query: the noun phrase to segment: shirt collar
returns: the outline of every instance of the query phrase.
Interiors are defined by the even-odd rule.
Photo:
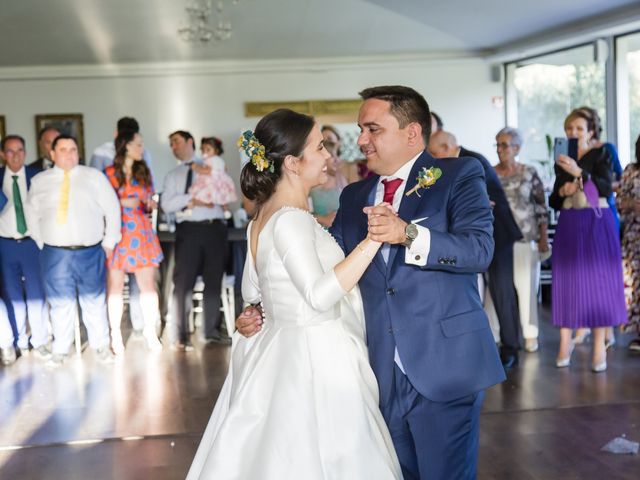
[[[16,175],[20,178],[24,177],[25,175],[25,166],[23,165],[18,172],[14,172],[10,169],[7,167],[6,171],[10,178],[15,175]]]
[[[380,176],[380,183],[384,180],[390,179],[399,178],[406,182],[408,178],[415,163],[420,156],[423,152],[421,151],[415,156],[398,169],[396,172],[391,175],[387,176]]]

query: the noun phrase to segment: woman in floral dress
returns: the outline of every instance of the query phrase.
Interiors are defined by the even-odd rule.
[[[538,309],[537,296],[540,279],[540,255],[549,251],[547,229],[547,210],[543,185],[534,167],[519,163],[516,159],[522,145],[522,136],[516,128],[505,127],[496,134],[496,148],[500,162],[495,168],[515,219],[523,235],[523,239],[514,243],[514,282],[517,292],[522,330],[527,353],[538,351]]]
[[[622,243],[623,261],[625,281],[625,291],[627,303],[628,317],[627,329],[634,329],[640,334],[640,135],[636,142],[636,160],[625,168],[622,176],[620,188],[617,198],[618,209],[624,225],[623,230]],[[640,335],[628,344],[631,351],[640,352]]]
[[[153,188],[150,170],[142,158],[144,149],[141,136],[137,133],[127,131],[119,134],[115,141],[116,149],[114,164],[106,169],[105,173],[120,199],[122,220],[122,238],[107,260],[108,274],[108,308],[111,331],[112,348],[115,354],[123,353],[124,349],[120,325],[123,311],[123,292],[125,273],[134,273],[140,292],[140,304],[145,325],[143,334],[150,349],[160,349],[161,345],[156,335],[156,325],[159,313],[158,296],[155,284],[155,272],[163,258],[158,238],[152,228],[147,212],[156,206],[152,198]]]

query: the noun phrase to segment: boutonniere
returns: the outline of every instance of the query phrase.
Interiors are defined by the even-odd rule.
[[[420,197],[418,190],[422,188],[429,188],[436,183],[437,180],[442,176],[442,172],[440,168],[434,167],[427,168],[423,167],[419,172],[418,176],[416,179],[417,182],[415,186],[404,195],[408,196],[414,192]]]

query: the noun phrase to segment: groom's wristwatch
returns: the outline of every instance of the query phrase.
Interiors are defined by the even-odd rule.
[[[402,244],[404,246],[408,249],[410,249],[413,242],[418,236],[418,229],[416,225],[410,222],[405,228],[405,234],[406,238]]]

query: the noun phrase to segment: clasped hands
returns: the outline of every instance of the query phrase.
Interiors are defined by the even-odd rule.
[[[403,243],[406,239],[405,231],[407,223],[398,216],[391,204],[384,202],[374,206],[366,207],[362,210],[368,216],[368,239],[378,242],[392,244],[398,244]]]
[[[406,238],[405,230],[407,223],[403,221],[393,209],[392,205],[384,202],[375,206],[365,207],[362,211],[367,215],[368,221],[368,238],[373,241],[392,244],[398,244],[404,242]],[[263,323],[262,310],[259,305],[246,307],[237,319],[235,323],[236,327],[241,334],[247,338],[252,336],[261,331]]]
[[[125,208],[129,208],[136,209],[143,203],[146,209],[146,210],[150,211],[157,207],[157,203],[149,196],[145,201],[137,197],[133,196],[133,197],[124,198],[120,200],[121,205]]]

